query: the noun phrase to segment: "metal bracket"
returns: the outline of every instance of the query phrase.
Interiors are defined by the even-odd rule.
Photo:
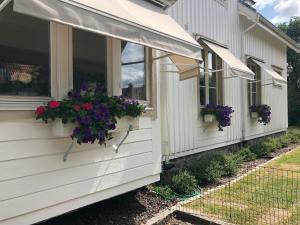
[[[119,151],[119,149],[124,142],[127,138],[128,137],[130,132],[133,131],[133,126],[131,125],[129,125],[127,132],[125,136],[122,140],[118,145],[113,145],[114,150],[115,148],[116,153],[120,152]]]
[[[65,153],[63,157],[63,161],[66,162],[67,160],[67,158],[72,149],[73,149],[75,141],[73,140],[71,144],[69,145],[68,149]]]

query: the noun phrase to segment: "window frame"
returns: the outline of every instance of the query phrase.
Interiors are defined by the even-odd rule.
[[[55,70],[56,64],[52,54],[55,48],[55,33],[53,23],[54,22],[48,21],[49,37],[49,67],[50,71],[49,72],[50,96],[22,96],[4,95],[0,95],[0,111],[15,110],[35,110],[37,106],[44,104],[44,103],[53,99],[53,94],[58,91],[56,89],[53,85],[55,77]]]
[[[204,60],[205,86],[201,86],[200,83],[200,77],[199,75],[197,80],[198,94],[198,105],[200,109],[206,107],[206,105],[210,104],[210,96],[209,92],[211,88],[217,89],[216,90],[216,104],[223,105],[224,103],[224,71],[220,71],[216,72],[216,85],[215,87],[211,87],[209,81],[209,73],[208,73],[210,69],[208,67],[208,54],[211,53],[212,57],[216,57],[215,63],[213,59],[213,63],[217,64],[216,65],[212,65],[218,68],[217,70],[222,69],[224,69],[224,64],[222,59],[215,53],[211,50],[205,47],[204,46],[202,55]],[[201,92],[200,90],[201,88],[205,88],[205,104],[201,106],[201,95],[200,97]]]
[[[250,59],[249,59],[247,63],[247,65],[250,69],[252,71],[255,73],[255,81],[248,80],[247,85],[248,104],[248,105],[250,108],[253,104],[253,94],[255,93],[256,99],[256,105],[258,105],[262,104],[262,75],[261,68],[254,62]],[[255,92],[254,92],[253,91],[253,87],[254,83],[256,86]],[[253,69],[254,68],[256,69]]]
[[[152,49],[146,46],[142,46],[144,47],[144,60],[142,61],[137,61],[129,63],[125,63],[123,64],[121,59],[121,73],[120,77],[121,95],[122,93],[122,67],[124,64],[127,65],[135,64],[144,63],[144,67],[146,87],[146,100],[142,100],[138,99],[138,101],[139,103],[144,105],[149,108],[151,108],[153,104],[152,99],[152,68],[151,63],[152,59]],[[121,56],[122,58],[122,54],[120,54]]]

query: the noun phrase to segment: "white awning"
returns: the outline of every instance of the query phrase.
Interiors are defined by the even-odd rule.
[[[156,49],[194,59],[201,60],[201,46],[188,33],[160,8],[145,1],[137,0],[115,0],[111,1],[105,0],[14,0],[13,7],[14,11],[39,18],[57,22],[104,35],[150,47]]]
[[[181,81],[184,80],[199,76],[200,75],[199,62],[198,60],[192,59],[189,58],[176,55],[172,55],[168,57],[170,58],[170,60],[174,63],[178,70],[179,76]]]
[[[245,79],[254,80],[254,76],[255,76],[254,72],[249,69],[243,62],[236,57],[226,48],[210,42],[205,40],[202,40],[204,44],[219,56],[226,63],[227,63],[231,70],[234,75]]]
[[[279,86],[286,85],[287,83],[287,81],[275,71],[274,71],[272,67],[264,63],[259,61],[252,58],[251,59],[268,75],[269,75],[272,80],[274,85]]]

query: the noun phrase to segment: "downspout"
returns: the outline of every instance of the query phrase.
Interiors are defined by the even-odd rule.
[[[245,51],[244,47],[245,37],[246,33],[253,29],[259,22],[260,18],[260,14],[258,13],[257,12],[257,17],[255,22],[242,32],[241,45],[241,51],[242,53],[241,58],[242,62],[244,62],[246,63]],[[244,141],[246,137],[245,136],[246,128],[245,119],[244,114],[245,116],[245,108],[243,104],[245,102],[243,98],[244,94],[243,92],[243,88],[241,88],[241,103],[242,109],[241,107],[242,119],[242,141]],[[243,87],[243,84],[244,80],[241,80],[241,87]]]

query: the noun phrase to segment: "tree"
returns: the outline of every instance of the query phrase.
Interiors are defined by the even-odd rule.
[[[292,50],[288,48],[287,57],[288,63],[294,68],[293,72],[289,75],[288,80],[288,101],[289,107],[288,105],[289,117],[289,125],[292,126],[300,126],[300,89],[297,85],[297,81],[299,81],[300,77],[300,54],[298,54]],[[280,29],[297,42],[300,43],[300,17],[292,17],[288,23],[283,23],[278,26]]]

